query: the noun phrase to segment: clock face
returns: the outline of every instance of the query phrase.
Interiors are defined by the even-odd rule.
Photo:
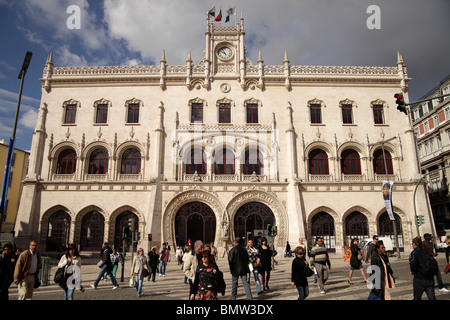
[[[221,47],[217,52],[218,57],[221,59],[226,60],[231,58],[233,54],[232,50],[228,47]]]

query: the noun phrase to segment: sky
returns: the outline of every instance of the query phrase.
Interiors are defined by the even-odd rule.
[[[20,84],[18,77],[26,52],[33,51],[33,56],[25,78],[19,113],[15,147],[24,150],[30,149],[41,97],[41,77],[47,57],[52,51],[54,66],[137,65],[159,64],[164,49],[168,65],[184,65],[191,49],[193,62],[198,63],[204,56],[207,11],[214,7],[217,13],[221,8],[224,22],[227,8],[236,7],[237,16],[230,16],[230,23],[235,24],[243,15],[245,30],[245,44],[248,58],[256,65],[259,50],[266,65],[283,65],[285,50],[292,65],[353,66],[397,66],[397,51],[402,54],[410,78],[409,91],[410,102],[418,100],[450,73],[450,0],[223,0],[22,0],[18,1],[0,0],[0,138],[8,142],[12,134]],[[79,7],[79,15],[72,10]]]

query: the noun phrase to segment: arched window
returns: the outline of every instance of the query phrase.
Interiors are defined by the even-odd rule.
[[[257,149],[249,149],[245,152],[245,156],[242,173],[248,175],[253,174],[254,171],[256,175],[262,175],[263,173],[263,158],[261,152]]]
[[[341,169],[343,174],[361,174],[360,158],[359,153],[352,149],[347,149],[342,153],[341,158]]]
[[[384,162],[383,151],[382,149],[379,149],[374,152],[373,161],[374,172],[377,174],[381,175],[382,174],[386,174],[386,170]],[[387,174],[393,174],[392,158],[390,153],[389,152],[385,150],[384,152],[386,160],[387,172]]]
[[[125,151],[122,156],[121,165],[121,174],[139,174],[141,170],[141,154],[138,149],[132,148]]]
[[[77,157],[76,152],[72,149],[65,149],[60,153],[58,157],[57,164],[56,173],[59,174],[73,174],[76,170]]]
[[[346,242],[349,246],[352,238],[357,238],[361,240],[367,238],[369,235],[368,230],[368,220],[366,216],[360,212],[356,211],[350,213],[346,219],[345,223],[346,231]]]
[[[223,149],[216,152],[215,159],[215,174],[234,174],[235,172],[235,159],[234,154],[231,150],[227,149]]]
[[[320,149],[313,149],[309,154],[309,173],[313,175],[318,175],[320,174],[325,175],[329,175],[328,158],[326,152]]]
[[[108,163],[109,159],[108,152],[104,149],[97,149],[92,152],[92,153],[89,160],[89,164],[88,173],[91,174],[103,174],[107,173],[108,167]]]
[[[314,215],[311,222],[311,229],[312,241],[314,242],[316,237],[319,236],[323,237],[325,246],[326,246],[327,250],[335,252],[336,244],[335,225],[333,217],[329,214],[323,211]]]
[[[207,168],[206,154],[203,150],[196,148],[192,148],[194,149],[191,149],[186,158],[185,163],[185,173],[188,174],[193,174],[196,172],[199,174],[206,174]]]

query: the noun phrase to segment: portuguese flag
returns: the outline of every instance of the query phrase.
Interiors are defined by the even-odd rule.
[[[215,19],[215,21],[221,21],[222,19],[222,15],[221,8],[218,15]]]

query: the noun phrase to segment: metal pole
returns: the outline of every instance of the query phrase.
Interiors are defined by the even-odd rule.
[[[8,152],[4,172],[2,190],[0,204],[0,234],[1,232],[3,219],[3,215],[7,198],[7,193],[8,189],[10,172],[11,168],[11,163],[14,149],[14,145],[16,132],[19,113],[22,94],[23,86],[25,75],[32,57],[32,52],[28,51],[25,56],[21,70],[19,74],[18,78],[21,79],[18,99],[17,103],[15,116],[12,135],[10,139],[10,143],[8,148]]]

